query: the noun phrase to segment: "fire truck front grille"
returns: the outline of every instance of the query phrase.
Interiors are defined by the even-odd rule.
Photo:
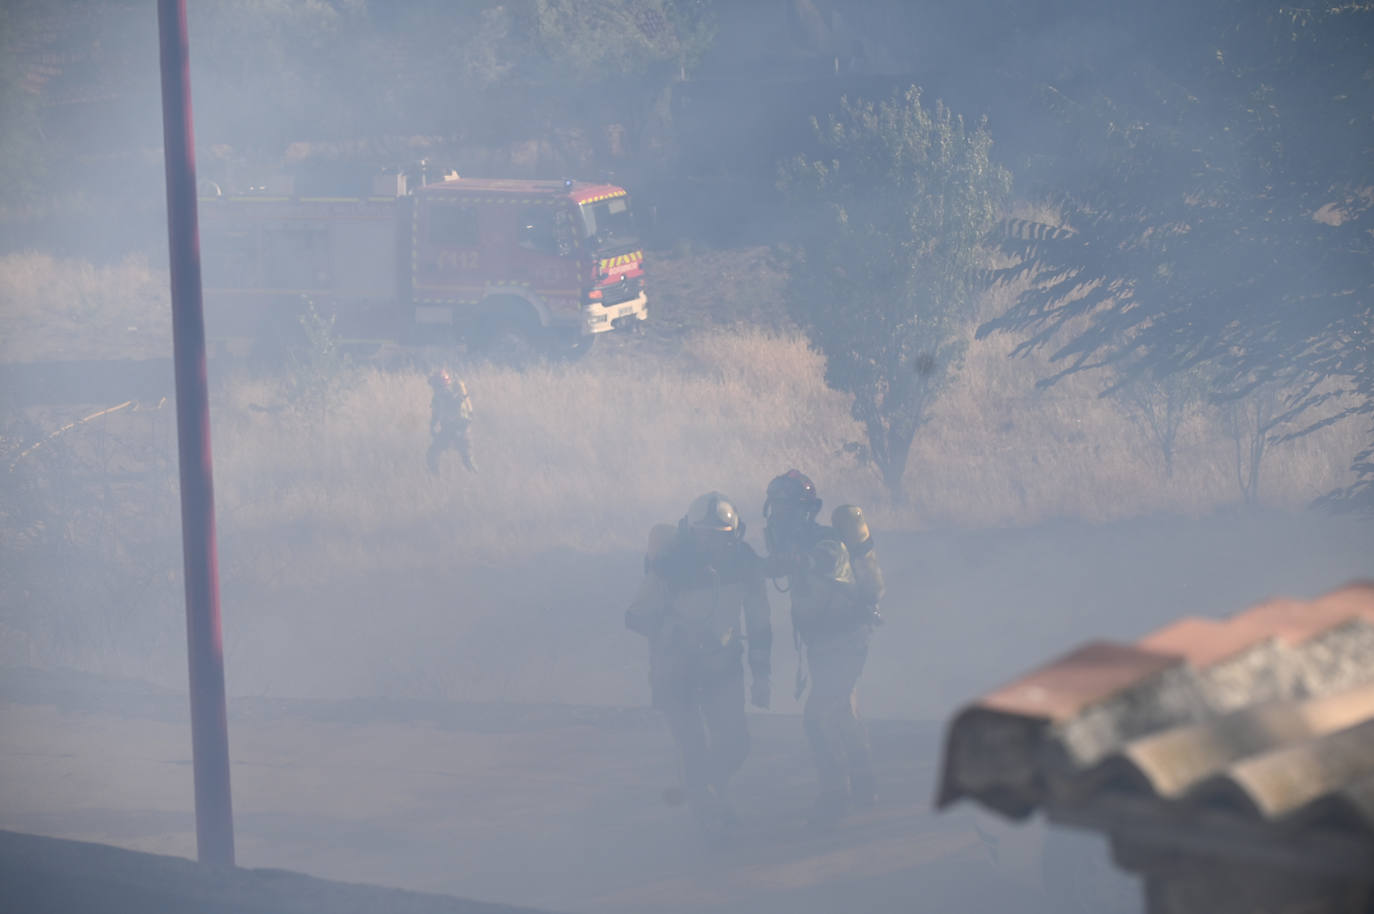
[[[603,288],[603,303],[607,305],[618,304],[633,299],[639,295],[641,287],[640,281],[624,278],[619,282]]]

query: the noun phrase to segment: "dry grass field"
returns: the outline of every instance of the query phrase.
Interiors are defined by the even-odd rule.
[[[1109,868],[1105,847],[1057,831],[930,809],[940,724],[958,704],[1088,638],[1133,639],[1184,614],[1220,615],[1276,593],[1310,595],[1370,572],[1374,526],[1296,509],[1345,479],[1358,430],[1340,426],[1273,448],[1264,462],[1258,505],[1241,506],[1232,439],[1217,409],[1198,405],[1181,428],[1172,478],[1142,427],[1085,377],[1038,392],[1043,361],[1007,359],[1012,339],[971,340],[963,371],[920,433],[906,477],[907,501],[893,505],[853,446],[862,437],[843,395],[824,387],[822,362],[781,316],[782,277],[765,251],[708,251],[656,264],[655,328],[645,337],[606,341],[583,360],[514,370],[456,362],[476,401],[476,475],[450,454],[438,477],[425,469],[429,394],[424,368],[454,353],[422,352],[346,366],[321,354],[271,376],[219,358],[210,363],[220,585],[240,863],[575,910],[793,911],[891,909],[919,897],[931,910],[1134,910],[1135,887]],[[127,403],[116,385],[98,402],[40,406],[41,398],[0,397],[0,784],[0,827],[184,855],[194,846],[185,726],[186,654],[173,408],[162,400]],[[814,788],[793,688],[797,664],[785,597],[770,591],[775,631],[772,710],[751,716],[753,751],[737,785],[747,830],[742,853],[685,854],[681,823],[658,799],[673,770],[666,728],[649,710],[644,642],[622,625],[649,523],[676,518],[703,488],[731,492],[760,544],[762,491],[769,477],[794,464],[816,477],[828,505],[857,501],[873,516],[889,592],[860,690],[884,783],[883,808],[826,842],[802,834],[799,817]],[[167,357],[165,277],[135,261],[102,268],[31,255],[0,259],[0,368],[22,361]],[[1005,303],[1006,289],[992,291],[966,329]]]
[[[882,529],[975,528],[1026,525],[1057,517],[1104,521],[1149,513],[1206,513],[1239,500],[1233,443],[1216,416],[1201,407],[1182,425],[1174,478],[1166,478],[1160,455],[1137,424],[1085,382],[1035,392],[1033,363],[1006,361],[1007,339],[974,347],[964,373],[919,435],[908,470],[908,500],[889,504],[875,471],[845,445],[863,441],[844,396],[824,387],[821,359],[797,336],[739,328],[710,330],[686,338],[674,358],[649,360],[623,352],[573,365],[538,366],[521,372],[481,365],[464,370],[477,411],[474,434],[481,473],[470,476],[454,458],[435,479],[422,464],[427,440],[428,392],[423,373],[362,370],[352,385],[324,408],[303,414],[275,401],[274,381],[228,383],[214,415],[221,504],[242,523],[263,531],[311,517],[320,531],[347,530],[362,552],[326,560],[402,562],[386,552],[389,543],[409,555],[424,542],[482,560],[496,560],[512,548],[574,547],[593,551],[637,546],[649,522],[676,517],[693,493],[716,487],[730,493],[757,519],[766,479],[792,465],[805,469],[831,501],[863,503]],[[1298,507],[1341,482],[1358,439],[1351,429],[1341,427],[1276,447],[1264,462],[1261,498],[1271,506]]]
[[[300,607],[341,599],[363,606],[394,601],[395,624],[462,591],[474,574],[527,568],[550,554],[596,557],[637,553],[649,524],[678,517],[691,497],[715,487],[733,495],[760,544],[762,492],[770,476],[796,465],[815,478],[828,504],[863,504],[878,531],[970,531],[1068,521],[1097,523],[1152,516],[1203,517],[1240,504],[1234,441],[1214,407],[1198,405],[1181,426],[1172,478],[1144,430],[1088,376],[1037,391],[1044,361],[1007,358],[1013,339],[971,340],[975,322],[1006,303],[1009,289],[993,289],[969,323],[970,344],[964,368],[918,436],[906,474],[907,500],[894,505],[854,444],[863,441],[844,396],[823,385],[823,361],[780,317],[781,278],[765,251],[715,252],[661,263],[656,315],[670,331],[610,343],[580,361],[514,369],[456,363],[475,400],[476,476],[451,453],[437,478],[426,470],[429,394],[423,370],[356,365],[313,378],[323,395],[299,399],[300,375],[258,376],[212,364],[212,420],[222,579],[226,602],[246,608],[229,643],[267,665],[285,630],[309,614],[331,638],[328,609]],[[13,411],[5,417],[4,568],[0,576],[0,662],[67,665],[175,683],[180,677],[180,572],[174,426],[171,407],[143,403],[71,428],[19,458],[36,441],[109,403]],[[0,361],[148,356],[169,350],[165,277],[137,261],[101,268],[30,254],[0,258]],[[1263,463],[1259,502],[1269,509],[1296,509],[1347,480],[1360,429],[1339,425],[1271,449]],[[347,689],[447,696],[465,687],[456,671],[425,682],[399,664],[380,678],[347,684]],[[758,325],[734,322],[752,303],[767,317]],[[452,638],[481,614],[446,620]],[[289,688],[265,675],[253,688]]]
[[[752,508],[767,477],[784,465],[801,465],[833,496],[862,502],[886,528],[1003,526],[1063,516],[1100,520],[1160,512],[1204,513],[1238,500],[1234,446],[1217,409],[1197,406],[1180,429],[1175,475],[1166,479],[1160,452],[1117,401],[1097,396],[1103,380],[1087,375],[1038,391],[1034,382],[1049,372],[1043,359],[1007,359],[1015,340],[1003,336],[972,342],[972,327],[1010,301],[1011,289],[993,289],[969,321],[970,346],[964,368],[917,437],[907,475],[908,503],[888,506],[875,472],[843,447],[862,441],[862,430],[848,415],[847,398],[823,386],[823,362],[786,323],[779,302],[783,278],[766,251],[706,252],[663,263],[656,271],[655,334],[672,333],[670,346],[616,341],[579,364],[538,366],[526,371],[456,365],[470,383],[479,414],[476,433],[485,468],[478,482],[454,471],[432,481],[423,467],[428,392],[421,374],[360,368],[342,382],[343,393],[321,409],[262,411],[283,404],[282,379],[232,376],[216,387],[214,430],[223,504],[240,507],[256,523],[296,516],[302,504],[323,504],[321,519],[379,528],[460,513],[488,518],[483,542],[504,542],[507,533],[529,546],[533,525],[539,545],[587,544],[584,526],[595,518],[604,545],[637,542],[641,520],[675,514],[678,502],[703,486],[724,488]],[[0,258],[0,361],[165,357],[170,350],[165,275],[134,259],[107,268],[24,253]],[[1272,448],[1263,463],[1261,501],[1293,508],[1344,482],[1362,430],[1349,424]],[[53,414],[39,428],[74,418]]]
[[[170,353],[171,316],[168,301],[168,280],[165,271],[151,269],[143,258],[130,258],[118,264],[98,266],[84,261],[58,258],[38,251],[0,256],[0,362],[27,362],[51,359],[95,359],[167,357]]]

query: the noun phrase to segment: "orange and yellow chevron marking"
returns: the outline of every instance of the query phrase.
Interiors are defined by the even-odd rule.
[[[643,256],[642,251],[636,251],[631,253],[609,258],[604,258],[599,261],[600,268],[603,272],[608,271],[614,268],[639,262],[643,260]]]
[[[627,191],[619,190],[598,195],[579,201],[582,204],[593,203],[617,197],[625,196]]]

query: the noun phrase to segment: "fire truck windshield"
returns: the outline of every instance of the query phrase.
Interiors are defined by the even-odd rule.
[[[637,236],[628,197],[623,195],[604,200],[580,204],[580,208],[586,238],[598,249],[636,244]]]

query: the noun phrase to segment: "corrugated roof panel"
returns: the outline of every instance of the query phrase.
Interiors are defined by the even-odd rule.
[[[1291,842],[1294,829],[1326,829],[1305,833],[1317,846],[1332,829],[1356,833],[1356,848],[1374,840],[1374,581],[1358,581],[1313,600],[1272,599],[1225,619],[1183,618],[1130,644],[1091,642],[972,703],[950,723],[939,805],[967,795],[1018,818],[1042,807],[1058,818],[1103,823],[1093,827],[1118,828],[1121,809],[1150,809],[1155,826],[1184,828],[1199,816],[1232,816],[1237,828],[1258,828],[1255,841]],[[1037,724],[1009,729],[993,725],[999,721]],[[991,740],[983,730],[997,730],[1004,738]]]
[[[1042,767],[1047,777],[1059,782],[1066,778],[1073,778],[1128,741],[1167,729],[1194,722],[1213,713],[1197,672],[1178,661],[1157,674],[1140,678],[1114,694],[1085,707],[1077,715],[1057,722],[1041,752]]]
[[[1300,678],[1297,659],[1284,641],[1274,637],[1265,637],[1247,648],[1214,663],[1199,672],[1211,708],[1218,713],[1227,713],[1255,703],[1292,700],[1301,697],[1297,684]]]
[[[1266,631],[1290,644],[1299,644],[1337,625],[1350,620],[1355,614],[1348,600],[1327,601],[1319,600],[1305,602],[1289,599],[1273,599],[1249,609],[1233,617],[1227,624],[1239,627],[1253,627],[1259,631]]]
[[[1327,796],[1321,797],[1290,817],[1288,824],[1295,830],[1318,828],[1340,831],[1368,831],[1374,821],[1374,774],[1360,779]]]
[[[943,776],[937,798],[937,806],[942,807],[964,796],[973,796],[985,805],[1011,818],[1022,818],[1034,810],[1043,797],[1044,786],[1035,769],[1034,749],[1043,742],[1041,736],[1046,725],[1044,720],[988,711],[978,706],[967,710],[956,719],[944,748]]]
[[[1086,644],[1038,670],[984,697],[978,704],[985,709],[1026,717],[1061,720],[1071,717],[1094,703],[1102,701],[1143,680],[1183,661],[1180,657],[1111,642],[1099,641]]]
[[[1138,643],[1141,647],[1151,650],[1182,655],[1192,666],[1202,669],[1253,645],[1255,638],[1249,633],[1216,620],[1196,617],[1185,617],[1142,638]]]
[[[1116,779],[1122,776],[1121,769],[1129,768],[1144,791],[1163,798],[1174,798],[1184,793],[1200,780],[1225,770],[1229,765],[1253,753],[1281,745],[1287,740],[1304,735],[1301,718],[1290,705],[1272,705],[1262,709],[1245,709],[1215,723],[1179,727],[1132,742],[1102,762],[1102,772],[1085,774],[1085,780]]]
[[[1343,587],[1319,598],[1315,602],[1324,607],[1328,607],[1338,614],[1358,615],[1374,624],[1374,580],[1357,580],[1349,583]]]
[[[973,796],[988,806],[1016,819],[1030,813],[1043,798],[1046,777],[1036,771],[1037,759],[1046,746],[1045,731],[1052,722],[1073,724],[1066,735],[1076,758],[1055,767],[1078,764],[1079,757],[1101,753],[1119,739],[1119,728],[1134,726],[1129,714],[1115,711],[1122,703],[1156,714],[1152,702],[1131,701],[1124,691],[1168,679],[1171,672],[1183,672],[1181,658],[1108,642],[1094,642],[1071,652],[1033,674],[1011,683],[964,710],[952,722],[946,743],[944,771],[936,804],[943,807],[963,796]],[[1178,692],[1165,684],[1165,692]]]
[[[1355,582],[1315,600],[1304,602],[1291,599],[1274,599],[1222,620],[1186,616],[1142,638],[1136,643],[1144,649],[1181,654],[1194,667],[1201,670],[1232,659],[1248,650],[1254,650],[1270,639],[1280,639],[1291,645],[1298,645],[1359,616],[1374,624],[1374,582]]]
[[[1374,623],[1360,615],[1356,615],[1311,637],[1293,650],[1297,689],[1300,694],[1320,695],[1349,688],[1369,680],[1374,673]]]
[[[1373,717],[1352,727],[1314,739],[1277,749],[1237,762],[1224,772],[1200,782],[1187,796],[1188,802],[1203,805],[1221,805],[1242,810],[1257,818],[1276,820],[1300,813],[1304,808],[1374,774],[1374,721]],[[1368,820],[1365,827],[1374,832],[1374,820]]]
[[[1098,770],[1084,773],[1084,780],[1091,783],[1137,783],[1134,793],[1144,790],[1169,800],[1180,796],[1203,779],[1221,773],[1237,761],[1287,745],[1334,733],[1374,717],[1374,685],[1367,685],[1354,690],[1305,702],[1279,702],[1244,708],[1206,723],[1178,727],[1131,742],[1099,764]]]

